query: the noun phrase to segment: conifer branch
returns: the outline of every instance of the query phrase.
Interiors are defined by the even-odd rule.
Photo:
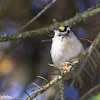
[[[98,13],[100,13],[100,3],[99,3],[95,6],[94,6],[86,11],[80,14],[77,14],[73,17],[69,19],[64,21],[65,22],[57,22],[53,24],[48,26],[49,27],[40,28],[42,29],[33,30],[29,31],[16,34],[0,36],[0,42],[7,41],[15,40],[27,38],[25,37],[34,37],[38,35],[42,35],[50,33],[50,31],[54,30],[55,28],[59,28],[57,27],[64,25],[62,26],[66,25],[70,25],[69,26],[75,25],[78,21],[79,22],[83,21],[89,17],[90,17]]]

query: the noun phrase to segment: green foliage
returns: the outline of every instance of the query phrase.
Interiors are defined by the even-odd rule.
[[[92,97],[89,99],[87,100],[100,100],[100,93],[98,94],[97,95]]]

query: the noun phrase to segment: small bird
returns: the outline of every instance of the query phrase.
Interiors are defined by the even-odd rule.
[[[51,52],[50,50],[52,60],[54,64],[62,67],[67,70],[67,66],[63,67],[63,64],[66,62],[70,62],[71,63],[75,61],[78,57],[84,53],[83,45],[82,44],[71,30],[70,27],[66,26],[62,26],[60,27],[56,30],[54,30],[55,34],[53,38],[52,39]],[[67,64],[69,63],[65,63]]]

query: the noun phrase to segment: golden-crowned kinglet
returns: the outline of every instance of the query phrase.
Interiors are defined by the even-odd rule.
[[[76,60],[76,59],[79,55],[83,54],[84,50],[83,51],[83,46],[82,44],[71,30],[68,26],[66,26],[62,27],[58,28],[60,29],[54,30],[55,34],[53,38],[52,39],[51,51],[50,51],[53,63],[59,66],[62,66],[62,63],[67,62],[71,62],[71,63]]]

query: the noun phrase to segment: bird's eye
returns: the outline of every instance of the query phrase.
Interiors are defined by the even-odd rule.
[[[57,35],[60,36],[61,36],[61,34]]]
[[[69,35],[70,31],[70,30],[68,30],[67,32]]]

